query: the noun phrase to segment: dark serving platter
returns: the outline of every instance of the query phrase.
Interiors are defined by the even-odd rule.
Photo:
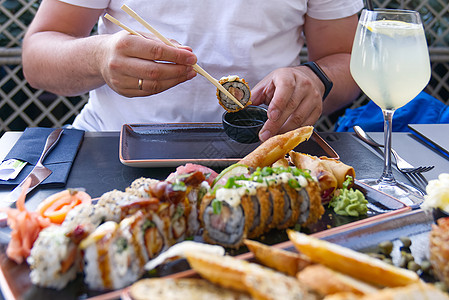
[[[256,148],[260,143],[245,144],[237,142],[227,136],[221,123],[174,123],[170,124],[123,124],[120,136],[119,155],[120,161],[127,166],[138,167],[174,167],[188,163],[196,163],[212,167],[224,167],[237,162]],[[295,150],[317,156],[325,156],[338,159],[338,155],[315,131],[309,140],[300,144]]]
[[[240,144],[230,139],[223,131],[221,124],[215,123],[199,124],[189,123],[187,124],[161,124],[149,125],[141,124],[133,125],[127,124],[123,126],[120,139],[120,158],[122,162],[131,166],[148,167],[172,167],[190,162],[194,162],[217,167],[231,164],[239,160],[257,147],[260,143],[248,144]],[[2,228],[0,232],[0,283],[4,297],[8,299],[51,299],[55,298],[68,299],[114,299],[120,297],[121,290],[116,291],[104,292],[89,290],[84,283],[81,275],[61,291],[37,287],[31,284],[29,277],[30,270],[26,262],[18,265],[6,257],[6,249],[9,238],[9,228]],[[320,221],[313,225],[298,229],[303,232],[316,235],[330,236],[352,228],[356,229],[361,226],[380,220],[387,219],[411,210],[408,206],[389,196],[373,189],[356,180],[356,187],[364,193],[369,202],[369,210],[367,215],[358,218],[341,216],[337,215],[325,204],[326,210]],[[318,156],[325,156],[339,159],[338,155],[315,131],[310,140],[299,145],[295,150]],[[178,260],[159,267],[155,271],[145,276],[168,277],[185,276],[192,272],[185,260]],[[273,230],[258,238],[260,242],[277,247],[288,247],[288,240],[285,230]],[[228,250],[229,254],[237,256],[245,257],[250,255],[244,246],[237,250]],[[202,239],[199,235],[193,238],[201,243]],[[200,152],[202,156],[193,155]],[[201,152],[206,147],[208,151]]]
[[[375,234],[366,229],[362,234],[357,234],[359,228],[365,228],[366,224],[384,221],[388,224],[389,220],[408,212],[412,209],[397,200],[356,181],[356,187],[364,193],[369,203],[369,210],[367,216],[357,217],[346,217],[335,214],[332,209],[325,205],[326,210],[320,221],[313,225],[299,229],[303,232],[325,238],[335,242],[348,245],[352,248],[356,245],[371,242],[375,239],[367,238],[368,234]],[[29,278],[30,269],[26,263],[18,265],[6,257],[7,242],[3,238],[0,247],[0,283],[5,299],[52,299],[56,298],[63,299],[114,299],[119,297],[121,291],[103,292],[89,290],[84,283],[81,275],[61,291],[33,286]],[[185,260],[178,260],[159,267],[153,272],[146,276],[165,277],[172,277],[187,276],[193,274]],[[285,230],[272,230],[259,238],[260,242],[277,247],[291,248]],[[251,256],[245,246],[237,250],[228,250],[228,254],[245,257]],[[404,227],[404,222],[394,223],[397,227]],[[196,236],[193,240],[202,242],[201,236]],[[392,230],[390,226],[384,230]],[[413,222],[413,226],[419,225]],[[356,240],[360,238],[360,244]],[[382,236],[384,234],[377,232]]]

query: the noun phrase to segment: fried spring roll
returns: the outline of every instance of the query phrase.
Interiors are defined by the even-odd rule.
[[[321,195],[324,200],[329,200],[333,192],[337,189],[338,183],[337,179],[330,169],[318,158],[318,157],[292,151],[289,154],[293,164],[298,168],[311,170],[311,175],[316,177],[319,183],[321,190]]]
[[[309,139],[313,132],[313,126],[305,126],[289,132],[271,137],[242,159],[239,163],[243,164],[251,168],[263,167],[270,166],[280,159],[284,158],[287,153],[303,142]]]
[[[355,171],[353,167],[345,164],[340,161],[326,157],[322,156],[321,158],[320,156],[321,161],[326,165],[328,169],[330,169],[336,178],[338,183],[338,188],[342,188],[343,187],[343,183],[346,179],[347,176],[351,176],[354,180],[355,176]]]

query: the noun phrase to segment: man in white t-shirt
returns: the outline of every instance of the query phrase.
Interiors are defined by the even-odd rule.
[[[357,23],[357,14],[363,7],[363,0],[306,0],[260,1],[237,0],[227,1],[180,1],[158,0],[151,1],[129,0],[126,4],[164,35],[185,46],[174,48],[162,43],[120,8],[126,1],[120,0],[43,0],[35,17],[26,34],[23,45],[23,69],[27,80],[33,87],[68,96],[77,95],[90,91],[90,99],[73,123],[74,127],[90,131],[119,130],[124,123],[199,122],[220,122],[223,111],[216,98],[216,88],[202,76],[197,76],[191,65],[197,63],[215,78],[230,75],[237,75],[246,80],[252,89],[252,101],[254,105],[267,104],[269,119],[260,134],[261,139],[305,125],[313,125],[321,115],[330,113],[352,102],[360,93],[349,72],[350,53]],[[144,34],[148,39],[129,34],[103,17],[107,12],[124,24]],[[310,60],[317,64],[301,65],[298,54],[306,41]],[[98,35],[90,34],[98,20]],[[330,91],[330,81],[334,85]]]

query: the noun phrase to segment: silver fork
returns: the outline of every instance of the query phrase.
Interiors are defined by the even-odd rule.
[[[426,172],[431,170],[435,167],[433,166],[423,166],[415,167],[399,156],[399,155],[392,147],[391,151],[394,157],[395,157],[396,163],[398,170],[402,172],[403,173],[421,173]],[[361,127],[357,125],[353,127],[354,131],[359,138],[365,142],[373,146],[380,147],[384,147],[384,145],[378,143],[371,138]]]

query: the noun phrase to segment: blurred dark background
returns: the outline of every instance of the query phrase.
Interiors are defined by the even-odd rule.
[[[27,27],[31,21],[41,1],[33,0],[0,0],[0,136],[6,131],[21,131],[28,127],[60,127],[66,124],[70,124],[88,100],[88,95],[83,95],[76,97],[61,97],[42,90],[36,90],[30,87],[24,79],[21,66],[21,43]],[[425,91],[445,103],[449,102],[449,4],[447,0],[374,0],[374,7],[397,8],[418,10],[421,14],[425,26],[432,64],[432,78]],[[344,114],[344,109],[330,116],[321,118],[315,126],[318,131],[332,131],[339,115]],[[364,104],[369,100],[362,94],[350,107],[355,108]],[[307,48],[301,54],[306,61]]]

